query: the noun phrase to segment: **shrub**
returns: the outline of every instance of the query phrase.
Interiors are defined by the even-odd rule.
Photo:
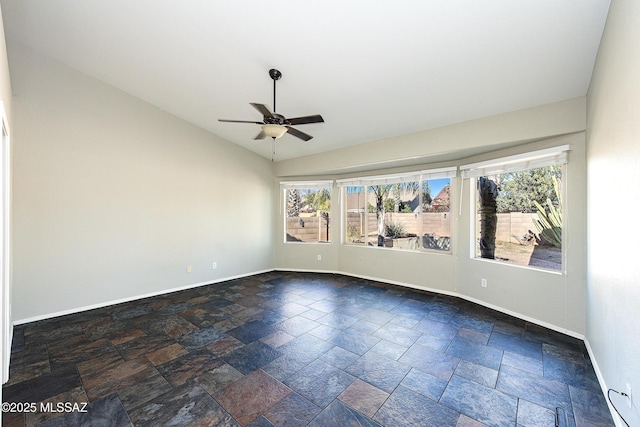
[[[361,242],[362,240],[362,236],[360,230],[360,228],[352,224],[348,224],[347,227],[347,242],[353,242],[351,243]]]
[[[406,233],[403,225],[399,223],[394,223],[390,224],[385,224],[385,233],[387,237],[394,238],[398,238],[405,237]]]
[[[546,208],[536,201],[533,202],[537,210],[538,219],[533,221],[540,234],[541,238],[552,244],[557,248],[561,248],[562,236],[562,216],[561,201],[559,193],[557,180],[553,176],[553,183],[556,196],[559,202],[558,207],[554,206],[550,198],[547,198],[546,204]]]

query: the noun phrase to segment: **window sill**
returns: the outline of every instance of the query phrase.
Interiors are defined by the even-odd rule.
[[[451,250],[447,251],[442,250],[418,249],[411,249],[391,247],[369,245],[359,244],[346,243],[342,243],[343,246],[353,247],[360,248],[364,248],[370,250],[382,250],[400,253],[413,253],[430,254],[449,255],[453,254]]]
[[[497,265],[522,269],[534,271],[556,275],[565,275],[564,269],[558,270],[553,269],[534,266],[523,265],[510,263],[502,261],[484,258],[476,257],[469,258],[473,261],[482,262]]]

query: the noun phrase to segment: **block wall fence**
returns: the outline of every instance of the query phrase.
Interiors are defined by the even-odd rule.
[[[413,213],[385,213],[385,223],[389,224],[396,223],[402,223],[407,233],[420,234],[419,223],[421,217],[423,222],[423,233],[434,234],[438,236],[451,237],[451,213],[422,213],[421,215]],[[537,214],[513,212],[498,214],[497,234],[496,239],[500,241],[518,243],[518,241],[514,236],[521,239],[530,231],[537,235],[538,234],[533,222],[537,218]],[[307,242],[328,240],[327,227],[327,221],[320,217],[293,217],[287,219],[286,225],[287,235],[287,241],[296,241]],[[350,211],[347,215],[347,225],[364,231],[364,214]],[[375,214],[368,214],[367,218],[368,222],[367,227],[370,234],[377,233],[377,223]],[[329,227],[336,226],[335,220],[330,218]],[[478,225],[480,220],[478,215]]]

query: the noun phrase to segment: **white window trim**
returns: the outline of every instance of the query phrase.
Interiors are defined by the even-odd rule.
[[[281,193],[280,207],[283,218],[284,238],[284,244],[297,244],[310,245],[319,244],[323,245],[330,244],[331,242],[330,236],[327,236],[328,241],[298,242],[287,241],[286,237],[287,231],[287,219],[285,203],[286,205],[286,190],[292,189],[330,188],[332,196],[333,194],[333,180],[317,180],[315,181],[280,181],[280,195]]]
[[[475,179],[481,176],[488,176],[530,169],[534,169],[561,164],[564,177],[567,173],[568,153],[570,149],[569,144],[500,158],[460,166],[461,178],[468,178]],[[560,270],[556,270],[539,267],[507,263],[502,261],[482,258],[476,255],[476,235],[478,231],[476,220],[476,205],[478,198],[478,193],[476,185],[472,184],[469,189],[470,202],[469,206],[471,223],[469,245],[470,258],[475,261],[490,263],[515,268],[534,270],[551,274],[566,275],[566,245],[562,244],[562,264]],[[569,227],[567,223],[566,206],[563,206],[563,243]],[[566,186],[561,187],[561,198],[566,201]]]
[[[567,156],[570,149],[570,145],[563,145],[561,146],[510,156],[460,166],[461,178],[476,178],[480,176],[488,176],[523,170],[538,168],[567,163]]]
[[[457,174],[457,167],[450,167],[426,170],[404,173],[372,176],[358,177],[336,180],[337,187],[358,186],[365,186],[380,185],[395,184],[405,182],[443,178],[454,178]]]
[[[333,187],[333,180],[319,180],[317,181],[280,181],[280,189],[312,188],[316,188]]]
[[[351,178],[336,180],[336,185],[342,190],[340,199],[346,198],[346,187],[355,186],[363,187],[368,194],[368,186],[395,184],[405,182],[431,180],[445,178],[449,178],[451,187],[453,189],[453,178],[457,177],[458,166],[452,166],[404,173]],[[366,245],[347,243],[346,238],[345,216],[346,211],[341,208],[341,243],[345,245],[360,247],[365,247],[368,249],[382,249],[376,246],[371,247]],[[421,243],[417,250],[405,250],[408,252],[413,252],[443,254],[453,255],[453,247],[448,251],[441,251],[423,248]],[[420,205],[422,205],[422,195],[420,192]],[[453,224],[451,224],[451,232],[453,232]]]

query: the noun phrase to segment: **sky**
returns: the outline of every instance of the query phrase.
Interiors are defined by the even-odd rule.
[[[435,179],[429,180],[429,185],[431,190],[430,193],[432,197],[433,197],[437,196],[440,191],[444,188],[445,185],[449,184],[450,180],[450,178],[441,178],[439,179]]]
[[[430,193],[432,197],[436,197],[438,194],[444,187],[445,186],[450,183],[450,178],[442,178],[438,179],[434,179],[430,180],[429,179]],[[353,192],[358,192],[356,191],[349,191],[350,193]],[[352,187],[348,187],[349,189],[354,188]]]

